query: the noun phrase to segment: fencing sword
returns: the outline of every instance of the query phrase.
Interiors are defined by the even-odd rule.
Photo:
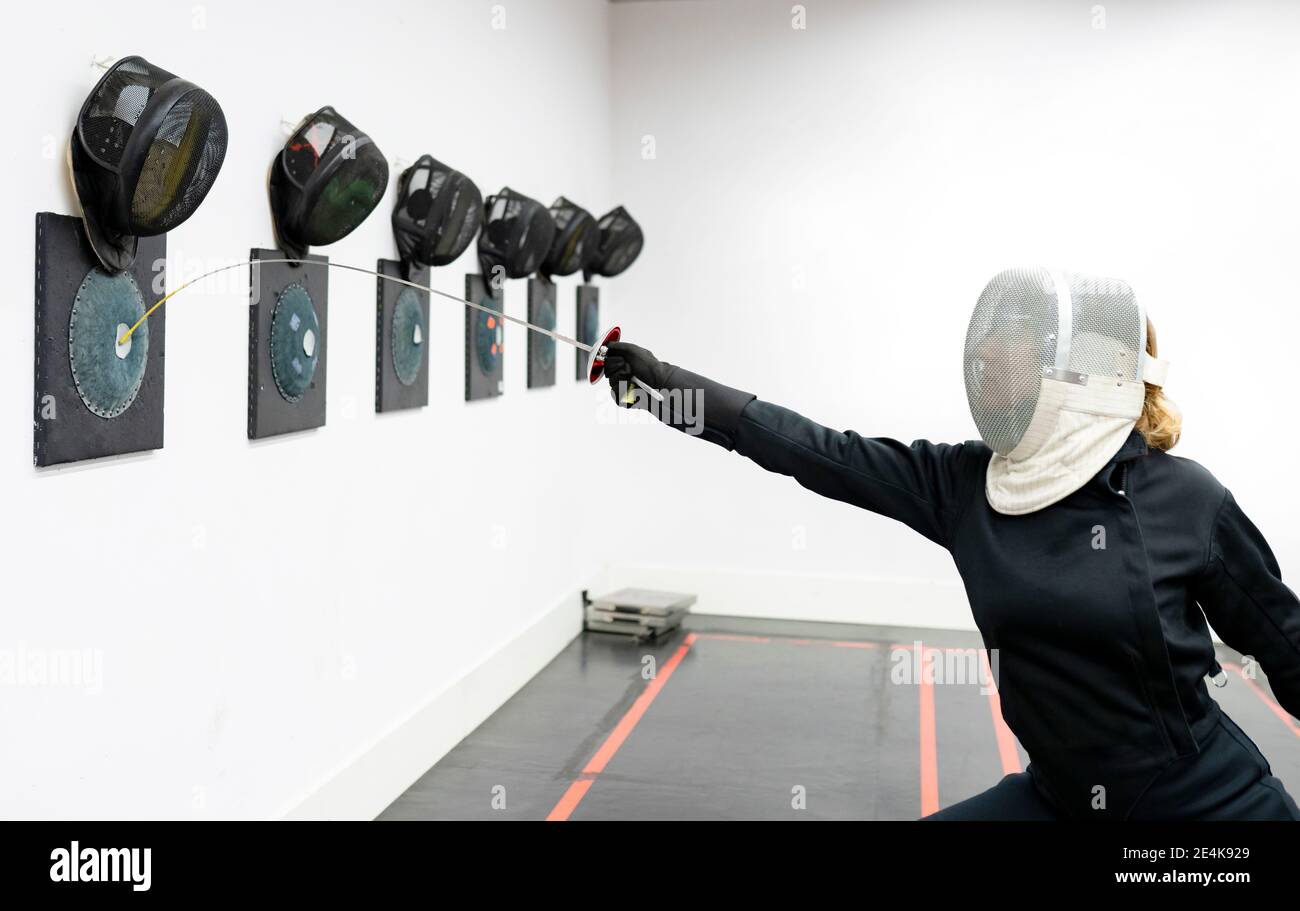
[[[247,266],[255,269],[264,264],[296,264],[306,266],[323,266],[346,270],[401,284],[432,295],[462,304],[589,353],[587,372],[590,383],[594,386],[603,376],[608,346],[618,341],[621,336],[620,328],[615,326],[606,331],[597,345],[589,345],[562,333],[536,325],[523,319],[504,313],[504,304],[500,310],[421,284],[361,267],[327,261],[282,258],[278,259],[258,259],[230,264],[213,269],[183,283],[153,304],[116,342],[119,347],[125,344],[136,330],[158,309],[179,292],[209,277],[230,270]],[[664,401],[662,393],[633,376],[632,383],[643,390],[658,402]],[[630,404],[633,400],[630,392],[623,399],[624,404]]]

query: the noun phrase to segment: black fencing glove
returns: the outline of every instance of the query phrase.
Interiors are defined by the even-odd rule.
[[[625,342],[616,342],[607,346],[605,361],[605,375],[609,380],[612,394],[616,402],[627,407],[632,407],[633,403],[620,398],[620,391],[633,384],[634,377],[657,391],[665,386],[667,373],[671,366],[660,361],[647,349]]]
[[[616,342],[606,347],[604,374],[608,378],[615,403],[625,407],[636,407],[651,411],[658,419],[690,435],[699,436],[731,450],[741,411],[756,396],[723,385],[658,359],[647,349],[625,342]],[[634,379],[656,391],[663,398],[657,399],[635,383]]]

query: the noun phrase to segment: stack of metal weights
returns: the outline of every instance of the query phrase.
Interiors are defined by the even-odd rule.
[[[587,602],[585,624],[587,630],[619,634],[640,639],[654,639],[663,637],[680,626],[683,618],[696,600],[695,595],[634,588],[625,588]]]

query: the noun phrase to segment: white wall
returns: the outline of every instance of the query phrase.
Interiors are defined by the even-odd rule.
[[[609,410],[600,394],[568,383],[569,355],[561,351],[557,389],[525,390],[523,333],[509,332],[504,399],[463,404],[460,308],[434,304],[430,407],[416,414],[373,416],[373,284],[358,275],[332,273],[328,426],[316,432],[253,445],[245,439],[246,286],[242,275],[185,292],[168,305],[167,448],[154,454],[36,473],[30,463],[33,213],[72,210],[61,147],[91,82],[91,55],[139,53],[204,85],[222,101],[231,123],[231,151],[212,196],[168,241],[173,283],[272,242],[263,184],[280,123],[329,102],[372,134],[390,159],[432,152],[492,191],[507,183],[546,202],[561,192],[597,211],[624,201],[647,228],[646,254],[625,277],[602,283],[606,314],[661,355],[841,427],[907,439],[972,437],[957,363],[968,310],[985,279],[1008,263],[1039,262],[1129,277],[1152,308],[1174,368],[1169,391],[1188,411],[1184,452],[1215,469],[1269,536],[1284,567],[1300,566],[1300,534],[1290,524],[1288,356],[1298,317],[1288,271],[1297,238],[1297,11],[1280,4],[1110,3],[1105,30],[1094,30],[1090,4],[808,2],[807,30],[791,30],[788,2],[506,3],[506,29],[492,29],[492,2],[278,5],[153,2],[112,10],[93,3],[31,5],[10,13],[0,41],[11,130],[0,157],[9,177],[1,236],[11,255],[0,303],[12,336],[0,408],[0,530],[6,585],[0,601],[0,659],[83,648],[102,658],[102,689],[0,685],[0,817],[369,815],[512,692],[578,629],[577,590],[633,582],[697,590],[701,610],[945,626],[970,623],[947,555],[888,521],[815,497],[720,450]],[[394,254],[386,216],[391,199],[356,233],[322,253],[361,266]],[[459,294],[471,255],[435,273],[437,287]],[[560,292],[560,327],[573,325],[571,280]],[[507,310],[523,315],[524,286],[508,288]],[[287,490],[297,510],[291,526],[280,524]]]
[[[621,3],[613,6],[615,180],[619,194],[649,230],[645,251],[622,292],[625,336],[662,356],[843,429],[906,439],[960,440],[977,436],[965,404],[959,359],[970,309],[987,278],[1010,264],[1043,264],[1127,278],[1147,304],[1173,366],[1168,391],[1186,413],[1186,434],[1176,453],[1202,461],[1225,482],[1267,535],[1288,575],[1300,572],[1300,534],[1294,522],[1293,348],[1300,322],[1293,273],[1300,236],[1300,121],[1294,107],[1300,80],[1300,6],[1281,3],[1109,2],[1101,30],[1090,2],[878,3],[809,0],[804,31],[791,28],[791,3],[775,0]],[[613,580],[693,585],[710,610],[924,625],[971,625],[948,555],[895,523],[813,495],[717,449],[666,432],[615,441],[627,475],[644,479],[632,512],[644,549],[628,547]],[[654,137],[654,159],[642,157],[646,135]]]
[[[170,286],[213,266],[247,259],[249,247],[273,245],[264,185],[269,161],[284,139],[278,124],[329,103],[370,133],[390,160],[430,153],[471,175],[486,194],[508,185],[548,202],[562,193],[600,211],[612,205],[607,4],[601,0],[506,4],[506,29],[492,29],[494,3],[152,3],[114,7],[92,2],[32,4],[7,12],[2,52],[9,137],[0,147],[7,179],[2,238],[9,255],[0,302],[11,337],[0,374],[10,394],[0,398],[0,552],[6,577],[0,603],[0,658],[88,648],[102,656],[102,694],[87,697],[80,687],[0,687],[0,817],[228,817],[373,813],[545,662],[579,628],[578,592],[600,568],[572,494],[602,485],[606,464],[590,458],[601,438],[591,391],[572,382],[572,354],[561,350],[556,388],[527,391],[523,332],[508,331],[505,398],[471,405],[463,403],[462,309],[433,303],[429,407],[417,413],[373,414],[374,281],[344,272],[331,273],[328,425],[319,431],[252,445],[246,439],[247,276],[242,271],[185,292],[167,305],[166,448],[154,454],[38,472],[31,465],[33,213],[74,211],[62,154],[76,111],[97,76],[87,67],[92,55],[137,53],[198,83],[222,102],[232,134],[225,168],[203,208],[169,238]],[[358,231],[322,252],[339,262],[368,266],[395,253],[388,221],[391,195]],[[434,273],[436,286],[460,295],[473,252]],[[572,280],[559,294],[561,328],[574,324]],[[507,290],[507,311],[524,315],[526,290],[520,281]],[[321,801],[315,791],[328,782],[338,799]]]

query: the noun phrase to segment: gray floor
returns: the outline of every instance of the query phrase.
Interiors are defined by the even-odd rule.
[[[921,687],[891,681],[896,644],[955,649],[979,648],[977,635],[959,632],[698,616],[665,642],[650,646],[595,632],[578,637],[516,695],[428,771],[381,815],[381,819],[634,819],[912,819],[922,814],[923,794],[937,795],[937,806],[947,806],[993,785],[1004,774],[990,702],[976,682],[933,685],[933,763],[925,762]],[[1226,711],[1253,737],[1293,795],[1300,794],[1300,725],[1286,723],[1269,707],[1266,682],[1256,691],[1235,673],[1225,687],[1212,691]],[[653,686],[641,674],[646,656],[653,656],[659,679]],[[1240,660],[1231,650],[1221,650],[1221,661]],[[596,772],[590,768],[593,757],[608,759]],[[1018,746],[1011,763],[1028,761]]]

